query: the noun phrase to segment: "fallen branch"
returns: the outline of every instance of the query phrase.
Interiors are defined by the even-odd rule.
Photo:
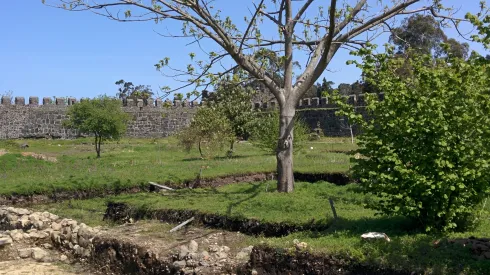
[[[184,226],[191,222],[196,218],[194,217],[191,218],[187,220],[175,227],[170,230],[170,233],[174,232],[178,230]]]
[[[153,182],[149,182],[150,185],[160,189],[164,189],[170,191],[174,191],[175,189],[168,187],[167,186],[158,184]]]

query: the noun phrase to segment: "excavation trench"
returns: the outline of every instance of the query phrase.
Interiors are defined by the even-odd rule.
[[[40,204],[64,201],[74,199],[88,199],[121,194],[132,194],[142,192],[155,191],[154,187],[148,184],[139,184],[141,185],[125,188],[115,188],[75,190],[64,191],[62,190],[37,194],[20,194],[0,195],[0,205],[6,205],[27,206],[35,204]],[[188,180],[180,183],[170,182],[161,183],[167,186],[175,189],[192,188],[197,188],[218,187],[230,184],[257,182],[276,179],[276,174],[272,172],[266,172],[262,173],[256,173],[232,175],[219,177]],[[314,183],[321,181],[326,181],[338,185],[344,185],[353,181],[346,173],[331,173],[317,174],[303,173],[295,172],[295,180]]]
[[[237,238],[237,232],[207,231],[198,227],[192,227],[187,233],[177,232],[178,236],[171,237],[167,230],[160,231],[163,236],[143,236],[142,231],[137,229],[139,223],[120,226],[112,229],[94,228],[70,219],[65,219],[46,212],[33,212],[25,209],[8,207],[0,207],[0,237],[4,239],[12,236],[14,246],[30,244],[36,246],[36,251],[45,250],[50,254],[67,255],[70,264],[81,262],[86,264],[88,268],[87,273],[108,274],[261,274],[408,274],[418,274],[409,272],[388,269],[373,265],[362,264],[353,259],[311,253],[303,249],[288,249],[276,248],[260,245],[251,248],[243,261],[237,261],[240,251],[246,250],[240,248],[240,239],[233,240],[238,247],[233,247],[232,238]],[[222,258],[215,258],[212,265],[203,264],[210,261],[202,257],[194,261],[196,253],[182,252],[192,248],[192,241],[196,241],[194,251],[210,251],[204,253],[220,255],[221,251],[227,251],[228,262],[220,265]],[[57,262],[47,255],[42,258],[37,258],[38,262]],[[176,246],[179,252],[171,252]],[[51,245],[50,249],[45,248],[47,243]],[[183,236],[185,241],[179,241]],[[211,236],[222,236],[216,238]]]
[[[298,225],[299,224],[277,223],[263,222],[255,219],[239,218],[211,213],[204,213],[196,210],[174,209],[166,209],[150,210],[139,208],[133,208],[125,203],[109,202],[103,219],[118,222],[125,222],[131,220],[140,220],[144,219],[157,220],[165,222],[178,224],[191,218],[194,218],[194,223],[199,224],[206,227],[231,231],[237,231],[244,234],[256,236],[259,235],[267,237],[280,237],[288,235],[294,232],[303,231],[322,231],[327,229],[331,225],[322,223],[314,223]]]

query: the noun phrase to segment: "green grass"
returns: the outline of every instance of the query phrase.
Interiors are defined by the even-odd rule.
[[[224,158],[226,149],[207,159],[201,159],[196,149],[188,153],[178,147],[174,138],[148,140],[138,139],[125,139],[117,143],[113,142],[102,144],[102,158],[97,159],[90,139],[64,140],[18,140],[0,141],[0,149],[5,149],[11,153],[0,156],[0,194],[25,194],[51,192],[65,190],[97,190],[130,187],[145,184],[149,181],[178,183],[195,178],[203,166],[202,177],[209,178],[225,175],[275,171],[276,165],[275,156],[268,155],[246,142],[237,144],[235,158]],[[330,153],[331,148],[342,148],[346,146],[340,139],[325,139],[320,142],[310,143],[295,156],[295,171],[309,173],[342,172],[347,171],[349,164],[349,156],[341,153]],[[54,163],[19,155],[23,151],[44,154],[51,157],[56,157],[58,161]],[[29,144],[29,148],[22,150],[18,146],[25,142]]]
[[[64,202],[56,205],[44,206],[43,210],[51,210],[58,214],[83,219],[95,219],[88,214],[83,215],[79,212],[103,213],[107,201],[124,202],[135,208],[154,209],[193,209],[206,212],[245,218],[253,218],[268,222],[285,222],[295,224],[309,223],[313,219],[320,223],[332,222],[332,215],[328,201],[328,197],[334,200],[339,218],[325,232],[298,232],[282,238],[267,238],[261,237],[250,239],[251,244],[265,243],[272,246],[289,250],[293,247],[294,238],[305,242],[313,252],[352,257],[362,262],[380,264],[391,268],[423,271],[434,274],[483,274],[490,269],[490,261],[477,261],[472,258],[469,249],[453,245],[444,245],[436,249],[432,244],[436,240],[448,238],[490,237],[490,204],[483,210],[482,221],[479,226],[470,232],[441,235],[430,235],[416,230],[414,224],[405,218],[376,216],[374,211],[364,208],[363,203],[376,199],[360,193],[355,185],[337,186],[327,183],[296,183],[295,193],[285,194],[275,192],[275,182],[265,182],[263,183],[244,183],[215,188],[188,190],[181,190],[163,195],[155,194],[122,195],[105,198],[80,201]],[[391,238],[391,242],[380,242],[370,243],[361,241],[360,235],[369,231],[384,232]]]

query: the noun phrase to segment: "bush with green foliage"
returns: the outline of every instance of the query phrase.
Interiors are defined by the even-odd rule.
[[[63,122],[64,127],[78,130],[80,133],[93,134],[95,138],[95,149],[97,153],[97,157],[100,158],[101,144],[103,140],[108,139],[118,140],[126,131],[127,123],[129,119],[129,115],[123,112],[121,105],[121,101],[117,99],[105,96],[100,96],[99,98],[83,100],[80,103],[70,106],[67,112],[69,118]]]
[[[249,123],[255,120],[257,115],[257,111],[253,109],[251,104],[255,91],[249,87],[245,87],[242,83],[242,79],[236,74],[226,77],[215,85],[216,91],[209,100],[209,103],[226,117],[233,132],[236,138],[249,139],[251,128]],[[235,139],[230,139],[230,148],[228,152],[229,156],[233,154]]]
[[[362,189],[381,197],[380,201],[369,206],[385,214],[392,215],[403,215],[419,221],[426,231],[446,231],[463,230],[475,220],[476,207],[490,194],[490,99],[490,64],[482,58],[472,58],[467,61],[449,56],[446,62],[436,61],[430,56],[414,56],[408,61],[411,69],[411,74],[402,77],[396,73],[397,68],[404,66],[407,61],[394,58],[393,48],[388,48],[387,53],[374,55],[371,49],[364,49],[356,53],[363,58],[363,63],[354,62],[362,69],[366,79],[384,93],[384,100],[379,101],[376,96],[369,96],[367,100],[367,110],[372,119],[363,124],[363,132],[359,142],[359,152],[363,157],[358,160],[353,168],[354,175],[359,178]],[[349,118],[360,119],[359,115],[351,113]]]
[[[279,112],[264,112],[257,116],[257,118],[249,123],[249,126],[251,130],[251,136],[250,140],[253,145],[270,153],[276,153],[279,134]],[[301,150],[305,142],[308,140],[310,131],[309,127],[301,120],[296,117],[295,119],[293,133],[294,138],[293,141],[293,150],[297,151]]]
[[[178,133],[177,137],[180,145],[184,147],[187,151],[191,150],[193,146],[197,145],[200,154],[203,159],[206,155],[205,148],[208,153],[217,151],[217,149],[222,149],[225,144],[229,144],[230,141],[235,138],[231,127],[228,120],[222,112],[212,107],[201,107],[194,116],[190,125]]]

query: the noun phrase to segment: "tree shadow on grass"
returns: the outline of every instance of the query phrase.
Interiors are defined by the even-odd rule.
[[[204,158],[198,157],[188,158],[182,159],[182,161],[187,162],[199,161],[208,160],[216,160],[220,161],[224,160],[243,159],[250,158],[254,156],[248,155],[238,155],[236,156],[229,157],[223,156],[218,156],[210,158]]]
[[[470,249],[461,245],[448,243],[444,235],[426,234],[418,228],[416,223],[405,217],[374,217],[351,220],[339,218],[335,221],[330,221],[331,225],[326,230],[318,232],[304,232],[305,238],[317,239],[326,238],[325,243],[328,238],[345,238],[351,240],[358,237],[359,242],[354,243],[352,247],[346,247],[347,250],[352,250],[362,254],[363,262],[375,265],[381,265],[391,268],[404,270],[421,274],[429,270],[431,274],[486,274],[490,268],[490,260],[475,260],[472,255]],[[363,241],[360,236],[368,232],[380,232],[385,233],[391,238],[390,242],[385,240]]]
[[[261,185],[259,184],[250,184],[251,186],[244,192],[239,192],[242,194],[246,194],[250,195],[246,197],[237,201],[232,202],[228,205],[226,215],[231,216],[232,214],[233,208],[236,207],[242,203],[252,199],[258,196],[261,192],[259,189]],[[225,198],[229,200],[231,200],[230,199],[229,195],[233,193],[225,193]]]

